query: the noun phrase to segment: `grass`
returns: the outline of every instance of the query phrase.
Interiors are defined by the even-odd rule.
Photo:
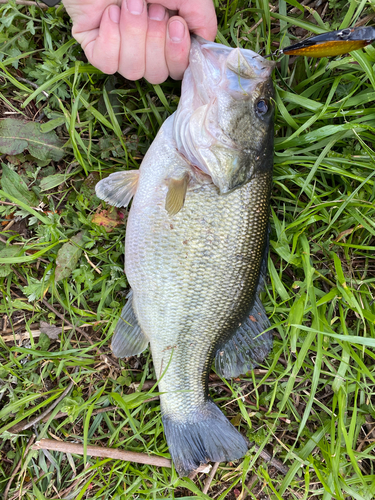
[[[225,381],[211,375],[212,397],[241,431],[257,444],[241,461],[220,464],[207,495],[202,493],[206,474],[199,474],[194,480],[178,478],[174,470],[114,460],[25,449],[32,436],[113,447],[169,457],[162,426],[158,400],[143,390],[155,377],[149,353],[114,366],[110,360],[110,338],[128,290],[123,270],[123,247],[127,211],[106,207],[93,195],[95,182],[112,171],[137,167],[162,123],[176,108],[181,84],[170,80],[159,86],[104,75],[86,63],[83,52],[70,36],[70,22],[62,7],[44,10],[0,3],[0,116],[39,121],[45,133],[38,138],[46,143],[48,130],[53,144],[33,155],[30,148],[2,154],[0,258],[0,494],[4,492],[18,462],[22,462],[11,483],[8,498],[43,499],[157,499],[166,498],[371,500],[375,495],[375,348],[375,76],[375,50],[372,46],[342,58],[315,60],[283,57],[274,75],[277,93],[275,161],[268,285],[263,300],[276,332],[274,348],[264,366],[236,380]],[[306,35],[349,26],[373,13],[373,2],[335,1],[310,11],[293,2],[280,1],[271,15],[266,1],[216,2],[219,25],[218,41],[268,53]],[[52,405],[73,380],[73,389],[44,420],[17,434],[9,431],[18,421],[35,418]],[[258,456],[264,448],[289,468],[285,475]],[[15,130],[15,138],[23,134],[23,128]],[[52,147],[58,159],[50,160]]]

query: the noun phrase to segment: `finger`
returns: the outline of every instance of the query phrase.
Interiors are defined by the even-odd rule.
[[[164,82],[168,77],[169,73],[165,57],[165,43],[168,14],[165,8],[159,4],[150,4],[148,11],[148,27],[146,41],[146,68],[144,76],[151,84],[158,84]]]
[[[136,80],[144,76],[145,72],[145,51],[147,28],[148,21],[147,18],[147,7],[144,0],[124,0],[122,5],[120,22],[121,42],[119,66],[119,72],[126,78],[130,80]]]
[[[81,33],[75,33],[73,30],[73,35],[81,44],[85,52],[87,58],[91,64],[105,73],[112,74],[118,70],[120,45],[120,32],[119,28],[120,14],[120,8],[116,5],[110,5],[104,12],[101,21],[100,28]]]
[[[208,40],[214,41],[217,30],[217,21],[213,0],[163,0],[163,5],[168,9],[177,11],[179,16],[185,19],[186,22],[190,31]],[[148,3],[157,3],[161,0],[148,0]]]
[[[167,34],[165,51],[165,55],[170,76],[174,79],[182,79],[183,74],[188,65],[188,61],[190,48],[190,34],[186,22],[180,16],[174,16],[168,21],[167,30]]]

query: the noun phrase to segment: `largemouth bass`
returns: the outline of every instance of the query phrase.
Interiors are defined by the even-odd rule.
[[[160,401],[165,434],[176,470],[184,477],[207,461],[227,461],[241,458],[249,448],[246,441],[208,396],[208,374],[214,360],[217,372],[225,377],[235,377],[251,369],[265,358],[272,346],[271,332],[262,333],[271,326],[258,296],[265,276],[268,250],[269,202],[272,178],[273,138],[273,86],[270,76],[274,65],[250,50],[234,49],[193,37],[189,65],[184,75],[181,98],[177,111],[165,121],[138,170],[114,173],[97,184],[97,196],[115,206],[126,206],[134,195],[127,223],[125,251],[125,269],[131,290],[112,339],[112,349],[117,358],[139,354],[150,344],[156,374],[159,380]]]

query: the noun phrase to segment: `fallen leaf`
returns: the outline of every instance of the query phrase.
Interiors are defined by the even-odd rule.
[[[346,236],[350,235],[355,230],[363,228],[363,225],[360,224],[356,226],[348,229],[341,232],[334,241],[337,242],[338,242],[343,238]]]
[[[21,153],[27,148],[31,155],[41,160],[52,159],[58,161],[64,156],[63,146],[64,142],[59,139],[54,131],[50,131],[45,133],[41,132],[41,125],[36,122],[8,118],[0,121],[0,152],[9,155],[16,155]]]
[[[51,175],[46,177],[41,180],[40,185],[41,191],[44,191],[52,189],[58,186],[68,179],[72,174],[67,175],[65,174],[58,173],[58,174]]]
[[[24,202],[26,201],[29,205],[33,207],[37,206],[39,202],[38,198],[34,192],[28,189],[27,185],[23,179],[18,173],[14,171],[4,164],[2,164],[2,171],[1,184],[3,191]]]
[[[111,231],[117,226],[122,223],[122,219],[119,215],[117,210],[109,209],[111,210],[105,210],[97,212],[92,218],[92,222],[97,225],[104,227],[107,232]]]
[[[58,339],[58,335],[61,334],[62,330],[60,326],[60,328],[43,321],[41,321],[40,326],[40,331],[45,334],[49,337],[49,339],[55,340]]]
[[[60,281],[65,278],[69,277],[75,269],[83,250],[81,248],[83,241],[84,232],[80,232],[75,236],[70,240],[72,241],[66,243],[59,249],[56,260],[55,279],[56,282]]]
[[[22,249],[20,247],[16,246],[8,246],[0,250],[0,277],[4,277],[9,275],[11,272],[11,265],[7,263],[8,264],[1,264],[1,258],[4,258],[15,257],[19,255]]]
[[[240,414],[239,412],[236,416],[231,419],[231,423],[233,426],[237,426],[240,425],[242,418],[241,412]]]
[[[10,214],[9,214],[5,216],[5,220],[1,222],[1,225],[4,226],[8,225],[10,221],[10,220],[14,219],[14,214],[12,213]]]

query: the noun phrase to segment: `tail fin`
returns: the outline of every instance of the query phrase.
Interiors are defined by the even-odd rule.
[[[179,476],[187,476],[201,465],[211,461],[217,462],[234,460],[243,457],[248,449],[247,441],[235,428],[213,402],[208,400],[202,410],[194,413],[194,416],[184,421],[174,419],[166,414],[163,417],[164,429],[172,459]]]

